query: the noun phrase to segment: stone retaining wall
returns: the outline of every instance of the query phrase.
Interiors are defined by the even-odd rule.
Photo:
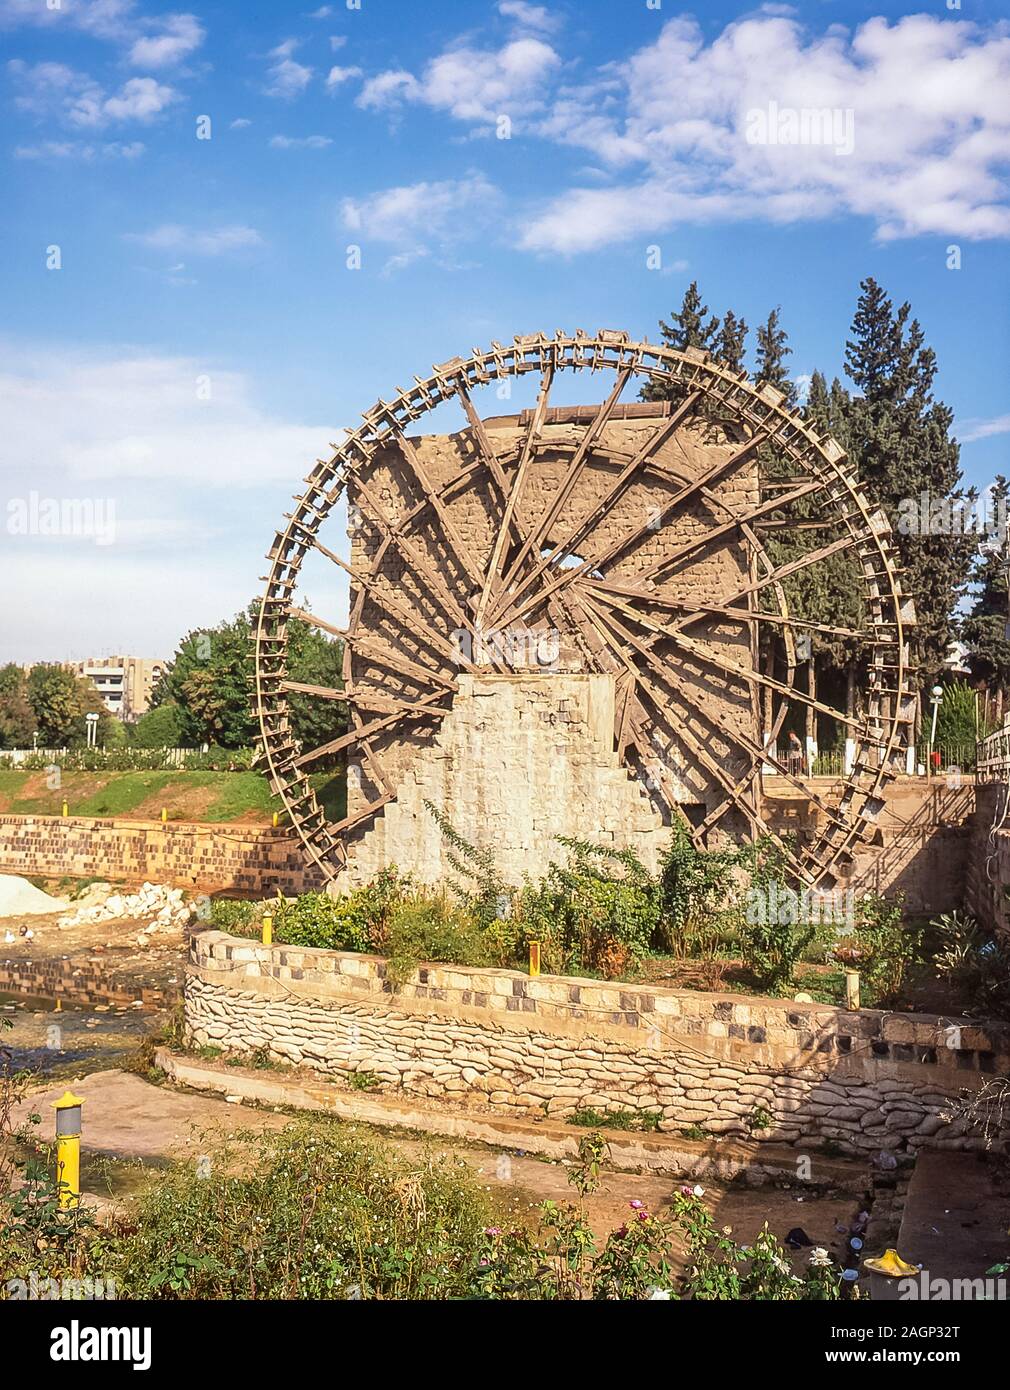
[[[305,862],[300,842],[293,831],[260,826],[134,821],[80,817],[57,817],[0,815],[0,871],[28,876],[96,878],[129,884],[149,881],[200,890],[267,896],[279,890],[291,895],[321,886],[321,879]]]
[[[1010,811],[1007,807],[1007,794],[999,784],[979,784],[977,791],[977,801],[965,894],[967,910],[992,931],[1005,936],[1010,933],[1010,902],[1007,895],[1010,888]]]
[[[981,1143],[945,1125],[940,1113],[962,1089],[977,1089],[985,1077],[1010,1066],[1009,1030],[962,1020],[871,1011],[851,1012],[824,1006],[555,977],[530,978],[520,972],[426,965],[393,994],[384,960],[371,956],[261,944],[206,931],[194,938],[185,994],[187,1023],[193,1042],[243,1052],[263,1048],[280,1059],[333,1075],[366,1072],[404,1092],[469,1100],[501,1111],[566,1116],[583,1107],[661,1112],[662,1131],[701,1126],[711,1134],[742,1135],[793,1145],[833,1139],[849,1151],[910,1150],[925,1143],[969,1149]]]

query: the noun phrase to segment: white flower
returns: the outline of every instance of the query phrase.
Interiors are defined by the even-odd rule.
[[[693,1189],[693,1195],[700,1198],[705,1195],[705,1190],[703,1186],[699,1185],[695,1185]]]
[[[657,1286],[651,1286],[647,1289],[648,1301],[666,1301],[670,1300],[671,1296],[670,1290],[661,1288]]]
[[[810,1252],[809,1261],[812,1266],[821,1267],[829,1267],[832,1262],[831,1257],[827,1249],[823,1247],[813,1247]]]

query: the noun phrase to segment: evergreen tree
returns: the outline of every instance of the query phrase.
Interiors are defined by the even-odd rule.
[[[779,323],[780,310],[777,308],[771,311],[765,323],[757,327],[756,380],[759,385],[769,384],[781,390],[786,396],[786,403],[790,406],[796,405],[796,390],[785,364],[785,359],[792,351],[788,344],[788,336]]]
[[[663,344],[678,351],[691,347],[713,350],[719,327],[719,320],[716,316],[707,320],[708,306],[703,304],[696,280],[692,281],[685,292],[680,310],[671,315],[671,322],[659,321]],[[650,382],[641,390],[641,399],[659,401],[679,398],[682,393],[681,388],[672,383]]]
[[[969,613],[960,623],[960,637],[968,649],[967,662],[973,678],[996,696],[1000,706],[1010,686],[1010,640],[1008,636],[1008,610],[1007,541],[1005,526],[1006,509],[1010,500],[1010,483],[1001,475],[996,478],[991,493],[991,503],[1001,524],[1001,530],[991,537],[991,544],[977,554],[971,578],[971,590],[974,601]]]
[[[849,411],[849,452],[869,493],[895,519],[901,515],[901,504],[918,503],[923,494],[936,501],[962,500],[958,445],[950,436],[952,411],[932,396],[937,363],[918,322],[909,319],[910,307],[906,302],[896,312],[882,288],[871,278],[863,281],[846,353],[846,371],[857,389]],[[903,587],[916,601],[917,625],[911,632],[912,651],[922,684],[931,683],[940,672],[954,630],[953,612],[971,563],[973,541],[960,533],[922,534],[919,526],[904,530],[895,524],[895,542],[904,572]]]
[[[714,349],[714,355],[721,364],[733,371],[739,373],[744,369],[747,336],[749,331],[748,326],[742,318],[738,318],[732,310],[728,310],[723,318]]]

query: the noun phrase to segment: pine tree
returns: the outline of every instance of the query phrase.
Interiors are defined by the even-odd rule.
[[[728,310],[723,317],[720,329],[714,345],[714,356],[724,366],[737,373],[744,369],[746,342],[749,330],[748,326],[742,318],[738,318],[732,310]]]
[[[953,413],[932,394],[937,365],[934,352],[924,344],[924,332],[905,302],[897,311],[875,279],[863,280],[846,355],[846,371],[857,389],[850,408],[849,452],[869,493],[896,521],[901,515],[900,503],[918,503],[923,493],[936,500],[962,500],[958,445],[949,435]],[[918,527],[904,530],[895,524],[895,542],[904,572],[903,587],[916,601],[917,625],[911,632],[913,654],[923,683],[930,683],[940,673],[954,630],[953,609],[967,577],[973,548],[972,540],[960,534],[921,534]]]
[[[719,320],[716,316],[706,320],[709,310],[702,302],[696,281],[692,281],[685,292],[680,310],[672,314],[670,324],[660,319],[660,328],[664,346],[680,351],[692,346],[712,351],[719,328]],[[676,383],[650,382],[642,389],[641,398],[652,402],[679,398],[684,393]]]
[[[968,648],[968,665],[973,678],[996,696],[1000,705],[1010,686],[1010,640],[1008,636],[1008,596],[1006,511],[1010,498],[1010,484],[1005,477],[998,475],[991,491],[990,505],[995,508],[1001,529],[991,537],[992,543],[977,554],[971,578],[971,589],[974,602],[969,614],[960,623],[960,637]]]
[[[779,318],[780,309],[773,309],[764,324],[756,329],[757,347],[756,357],[757,361],[756,379],[759,385],[769,384],[784,392],[790,407],[796,403],[796,390],[785,365],[785,359],[792,351],[788,344],[788,334],[780,327]]]

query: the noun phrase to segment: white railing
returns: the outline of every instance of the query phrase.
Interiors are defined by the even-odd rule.
[[[121,752],[128,755],[130,751],[136,751],[140,756],[147,755],[161,758],[171,765],[182,765],[186,758],[203,752],[198,748],[132,749],[128,746],[110,749],[103,746],[92,749],[83,748],[74,750],[63,748],[0,749],[0,763],[18,766],[30,759],[47,759],[55,764],[68,757],[72,752],[76,755],[85,755],[89,753],[106,754]]]

